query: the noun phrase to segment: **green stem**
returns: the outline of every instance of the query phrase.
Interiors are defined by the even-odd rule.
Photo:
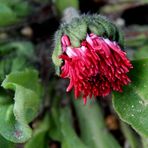
[[[141,147],[141,145],[140,141],[132,129],[125,123],[121,121],[120,120],[121,129],[123,134],[128,141],[129,144],[131,148],[137,148]]]
[[[143,148],[148,148],[148,138],[142,137],[142,140]]]
[[[65,9],[63,13],[63,16],[62,21],[65,23],[70,23],[71,22],[73,18],[79,17],[79,13],[77,9],[76,11],[76,9],[72,7],[69,7]]]
[[[80,100],[74,100],[74,106],[76,111],[80,126],[81,134],[82,139],[84,142],[88,147],[99,148],[120,148],[120,146],[116,140],[114,138],[107,130],[101,110],[99,105],[95,102],[95,104],[92,100],[88,100],[87,104],[85,105],[83,105],[82,99]]]

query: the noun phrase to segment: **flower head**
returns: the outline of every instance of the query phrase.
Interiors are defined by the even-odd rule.
[[[112,90],[122,92],[122,87],[130,82],[130,80],[127,75],[127,74],[132,67],[132,65],[128,59],[127,60],[126,53],[122,50],[124,47],[124,37],[121,31],[111,22],[103,16],[94,14],[95,15],[82,15],[76,18],[74,18],[68,23],[63,23],[58,30],[55,35],[55,47],[52,55],[52,59],[55,66],[56,74],[61,76],[63,78],[69,78],[70,82],[67,88],[67,93],[74,88],[75,97],[82,95],[85,104],[87,100],[87,97],[96,96],[106,96],[111,93]]]
[[[101,37],[93,33],[89,34],[87,34],[86,39],[84,39],[81,43],[79,47],[74,47],[71,45],[71,41],[68,35],[63,35],[61,39],[62,51],[63,49],[62,54],[58,57],[64,61],[63,65],[61,68],[61,75],[59,75],[63,78],[69,78],[70,80],[69,86],[67,88],[67,92],[68,92],[74,88],[74,92],[76,98],[82,94],[83,95],[84,103],[85,104],[89,95],[90,99],[92,95],[97,96],[107,96],[113,90],[117,91],[122,92],[122,86],[127,85],[130,81],[130,80],[127,75],[127,74],[132,67],[132,66],[130,62],[127,58],[125,52],[121,50],[120,46],[114,41],[112,41],[106,38]]]

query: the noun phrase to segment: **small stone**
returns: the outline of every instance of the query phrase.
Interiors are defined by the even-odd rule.
[[[9,36],[7,34],[3,32],[4,33],[0,33],[0,39],[5,39]]]
[[[32,37],[33,33],[33,31],[31,27],[29,26],[24,27],[21,31],[21,34],[27,37]]]
[[[113,115],[108,115],[105,120],[107,127],[111,130],[117,130],[119,127],[118,121],[116,117]]]

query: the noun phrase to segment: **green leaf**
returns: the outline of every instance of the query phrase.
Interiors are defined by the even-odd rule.
[[[17,17],[21,18],[22,17],[26,16],[27,15],[31,12],[31,8],[28,2],[27,1],[23,1],[14,5],[13,6],[13,11],[16,13]]]
[[[32,57],[34,53],[34,47],[32,43],[28,41],[14,41],[16,42],[11,42],[0,45],[0,54],[2,55],[6,55],[12,52],[16,52],[18,57],[19,56],[21,56],[19,55],[27,57]]]
[[[31,61],[27,61],[27,58],[23,56],[14,57],[10,56],[6,57],[0,61],[0,81],[2,81],[5,77],[5,75],[11,73],[9,72],[13,72],[23,70],[27,67],[30,68],[28,67],[32,67],[32,65],[28,62],[32,62]]]
[[[138,133],[144,136],[148,137],[148,93],[148,59],[144,59],[142,60],[133,61],[133,67],[135,67],[131,71],[129,75],[132,81],[130,85],[124,87],[123,92],[124,93],[120,93],[114,92],[113,99],[113,104],[116,111],[121,119],[132,126]]]
[[[54,3],[55,1],[55,5],[57,9],[61,16],[62,12],[63,14],[64,9],[66,9],[68,7],[73,7],[77,9],[78,9],[78,5],[79,6],[78,0],[69,0],[71,1],[67,0],[61,0],[63,1],[59,0],[55,0]]]
[[[30,128],[27,124],[23,123],[21,123],[16,120],[15,119],[13,112],[13,105],[11,104],[7,104],[3,105],[0,105],[0,132],[2,136],[8,140],[16,143],[20,143],[24,142],[30,138],[32,133],[31,129]]]
[[[61,141],[62,137],[61,130],[60,120],[59,122],[60,113],[59,109],[57,109],[54,105],[51,110],[50,121],[51,128],[50,129],[49,134],[51,138],[57,141]]]
[[[47,133],[49,129],[49,117],[50,116],[46,115],[43,120],[44,121],[40,121],[34,130],[32,138],[25,144],[25,148],[29,148],[38,147],[40,144],[40,148],[48,148],[48,140]]]
[[[120,148],[119,144],[117,142],[113,137],[107,130],[102,114],[101,110],[100,110],[99,106],[96,102],[92,102],[90,99],[85,106],[83,103],[81,98],[80,100],[73,100],[75,108],[78,118],[80,126],[81,134],[82,139],[84,142],[88,147],[99,148]]]
[[[142,137],[143,148],[148,148],[148,138]]]
[[[141,47],[139,50],[135,51],[134,55],[134,59],[137,59],[135,60],[139,59],[148,58],[148,45]]]
[[[7,6],[8,5],[2,4],[0,2],[0,27],[9,25],[14,23],[18,21],[18,20],[15,13],[12,11],[12,9]]]
[[[8,6],[11,6],[18,3],[19,2],[23,0],[12,0],[14,1],[6,0],[0,0],[0,3],[4,4]]]
[[[131,148],[137,148],[142,147],[141,144],[142,146],[141,142],[141,139],[139,139],[139,135],[138,137],[133,130],[125,123],[124,122],[120,122],[121,129],[123,134],[128,142]]]
[[[72,120],[70,112],[70,108],[66,107],[60,110],[60,122],[61,126],[62,140],[62,148],[76,148],[74,147],[81,148],[86,148],[87,146],[86,147],[80,139],[79,139],[74,130],[74,127],[72,125]]]
[[[29,123],[37,116],[40,104],[41,88],[41,86],[38,79],[38,75],[37,71],[33,70],[26,70],[22,72],[14,72],[9,74],[3,82],[2,85],[5,89],[9,89],[15,92],[14,97],[11,102],[6,103],[4,104],[0,104],[0,131],[1,135],[12,142],[21,143],[26,141],[31,137],[32,131],[28,124]]]
[[[13,71],[19,71],[25,69],[27,67],[31,67],[31,64],[35,61],[34,48],[33,44],[29,43],[31,42],[24,41],[20,41],[22,42],[13,42],[2,44],[0,46],[0,56],[2,57],[0,61],[0,80],[1,82],[4,78],[6,74],[8,74]]]
[[[60,73],[60,67],[62,63],[62,61],[63,60],[59,59],[59,55],[63,54],[62,53],[61,40],[62,34],[62,30],[61,32],[60,30],[56,32],[55,37],[55,46],[52,56],[52,60],[55,66],[55,70],[57,75],[61,74]]]
[[[67,27],[65,25],[64,30],[64,34],[68,35],[68,36],[70,39],[70,41],[73,47],[78,47],[80,46],[80,42],[84,39],[86,38],[87,32],[87,26],[86,22],[77,18],[74,18],[71,22]]]
[[[2,147],[3,148],[15,148],[16,147],[15,144],[8,141],[1,136],[0,137],[0,144]]]
[[[147,36],[143,33],[144,34],[140,33],[142,34],[129,38],[127,38],[126,43],[127,46],[135,48],[140,47],[146,44],[147,42]],[[145,30],[146,31],[148,28]],[[141,27],[140,26],[140,28],[141,28]]]
[[[17,57],[13,59],[11,65],[12,63],[11,68],[11,72],[22,70],[26,68],[27,66],[29,66],[27,67],[32,66],[27,63],[27,60],[24,56],[20,57],[22,56],[18,57]]]
[[[8,91],[7,93],[1,86],[0,89],[0,104],[7,104],[12,102],[11,96],[8,95]]]
[[[0,61],[0,82],[4,79],[6,72],[7,74],[10,68],[10,64],[7,63],[11,60],[5,60],[7,59]]]
[[[72,117],[71,113],[70,108],[71,107],[67,106],[63,108],[55,106],[52,105],[51,116],[52,117],[50,123],[51,127],[50,128],[49,134],[52,139],[58,141],[60,141],[62,145],[62,148],[75,148],[77,143],[77,148],[87,148],[87,147],[81,140],[77,135],[74,129],[72,122]]]
[[[31,11],[31,5],[30,7],[29,2],[21,0],[12,0],[14,1],[6,0],[0,0],[0,27],[3,27],[11,25],[16,23],[22,19],[24,17],[28,15]]]

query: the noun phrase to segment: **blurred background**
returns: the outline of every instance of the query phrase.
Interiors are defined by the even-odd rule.
[[[54,46],[53,44],[54,40],[54,33],[59,27],[64,9],[71,6],[77,9],[80,13],[91,14],[96,13],[104,15],[116,24],[123,32],[125,36],[125,49],[130,59],[136,59],[148,57],[148,0],[0,0],[0,81],[2,82],[7,74],[16,70],[21,70],[25,67],[30,67],[31,64],[39,71],[39,75],[45,89],[44,101],[44,106],[41,110],[38,117],[30,124],[34,129],[36,121],[40,121],[49,109],[51,105],[47,100],[56,94],[61,95],[61,93],[65,92],[66,82],[57,78],[54,72],[54,67],[52,63],[51,56]],[[136,138],[139,137],[132,129],[125,125],[120,126],[118,117],[115,114],[111,106],[110,95],[104,99],[99,99],[99,105],[103,112],[104,121],[102,124],[106,126],[109,131],[122,147],[129,148],[140,148],[139,144],[136,143]],[[57,137],[53,130],[45,143],[45,138],[42,137],[40,144],[36,148],[48,147],[53,148],[60,148],[62,142]],[[13,147],[12,143],[9,145],[1,136],[2,148]],[[35,148],[35,142],[27,144],[26,148]],[[77,120],[75,122],[75,128],[79,136],[79,130]],[[14,147],[24,147],[24,144],[18,144]],[[65,100],[60,104],[65,105],[67,102]],[[75,117],[76,112],[72,112],[72,116]],[[49,83],[53,86],[55,88],[49,87]],[[70,105],[71,110],[73,110],[73,105]],[[47,128],[43,129],[44,135]],[[108,147],[99,147],[102,148],[110,148]],[[34,141],[38,141],[37,137]],[[56,84],[54,80],[58,81]],[[99,115],[95,117],[100,118]],[[123,132],[127,130],[127,133]]]

